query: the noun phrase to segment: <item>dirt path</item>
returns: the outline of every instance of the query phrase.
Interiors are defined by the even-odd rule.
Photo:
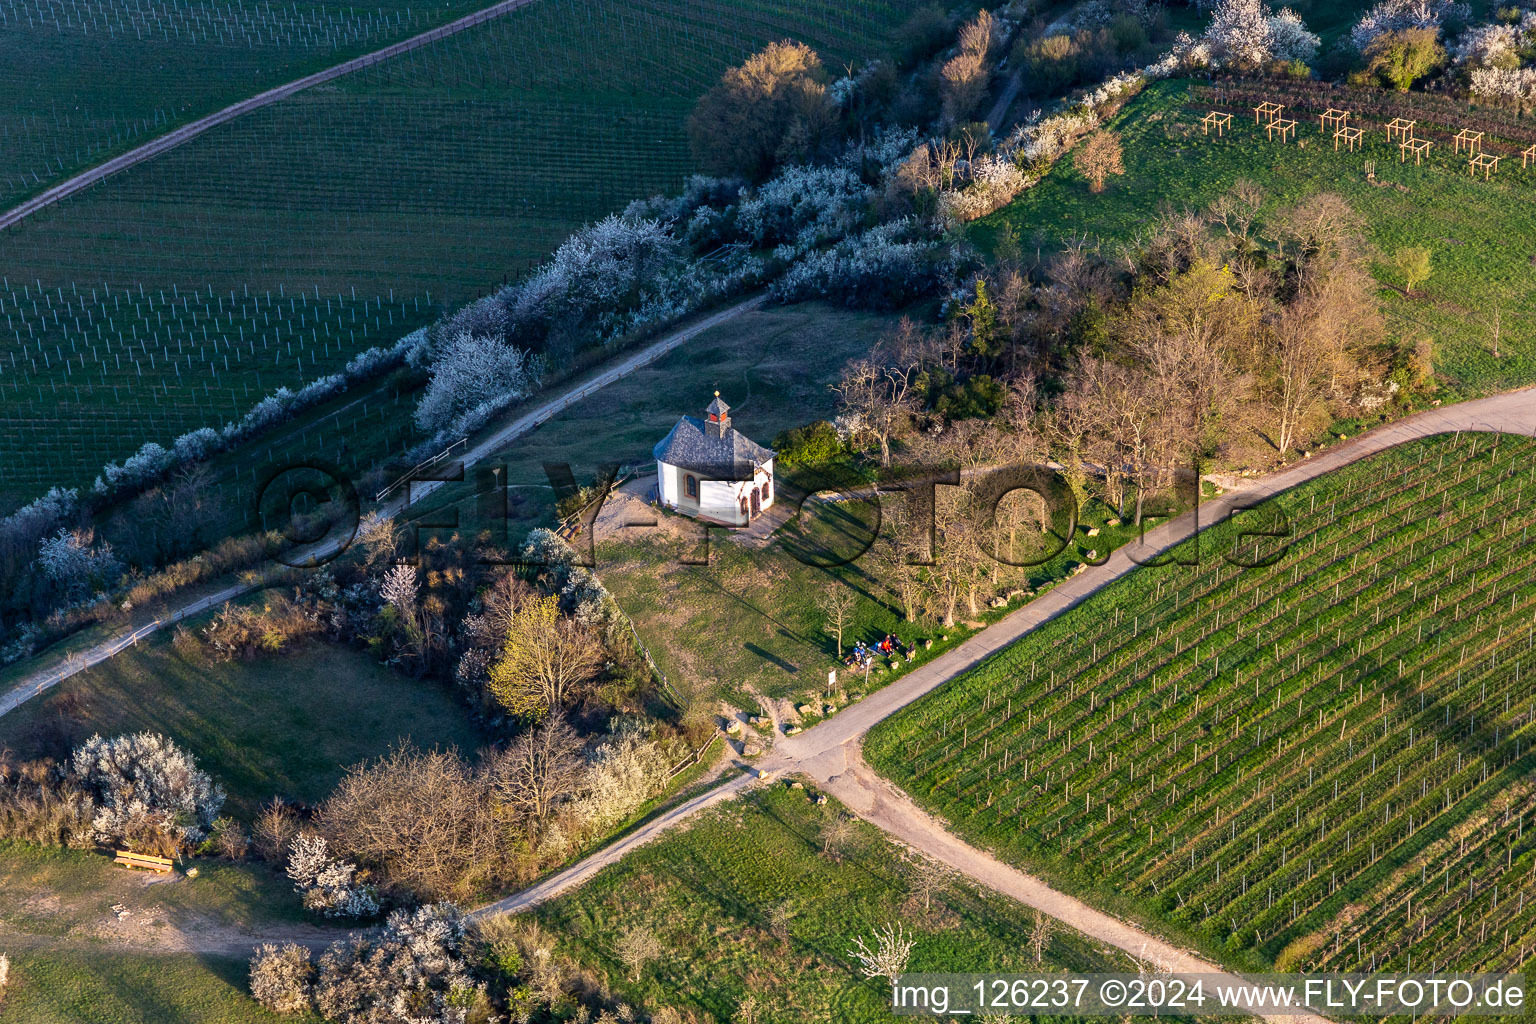
[[[1072,928],[1097,941],[1130,953],[1162,972],[1222,975],[1219,982],[1236,986],[1243,982],[1238,976],[1062,892],[961,841],[921,809],[898,788],[875,774],[863,761],[856,743],[843,748],[844,758],[830,777],[815,777],[818,783],[857,815],[913,849],[1025,905],[1069,924]],[[1266,1018],[1294,1024],[1321,1024],[1326,1018],[1310,1015],[1288,1015]]]
[[[536,0],[502,0],[494,5],[413,37],[268,90],[191,122],[56,185],[0,215],[0,230],[9,227],[35,212],[119,172],[183,144],[219,125],[310,88],[445,38],[530,4]]]
[[[485,435],[462,454],[461,459],[467,469],[517,438],[612,383],[648,365],[704,332],[742,314],[759,308],[767,301],[763,295],[757,295],[699,318],[607,367],[602,371]],[[37,672],[0,694],[0,717],[75,674],[110,657],[159,630],[255,590],[260,583],[231,583],[173,608],[126,635],[110,638],[68,657],[62,665]],[[403,487],[401,493],[378,509],[382,514],[396,518],[444,484],[429,481]],[[305,557],[328,559],[336,554],[342,542],[332,539],[300,552],[296,562]]]

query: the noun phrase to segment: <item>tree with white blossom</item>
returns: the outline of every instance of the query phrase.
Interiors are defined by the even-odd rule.
[[[884,929],[877,929],[868,943],[863,937],[857,937],[848,954],[858,965],[861,972],[868,978],[884,977],[893,984],[898,976],[905,971],[915,942],[915,937],[909,936],[900,924],[893,926],[888,924]]]
[[[178,846],[194,846],[205,837],[224,802],[225,792],[197,767],[193,756],[164,736],[146,731],[107,739],[97,734],[73,751],[68,770],[69,776],[91,794],[97,805],[92,825],[99,842],[141,844],[155,834]]]
[[[432,365],[430,381],[416,411],[416,422],[422,430],[435,432],[448,428],[476,409],[491,404],[506,404],[524,398],[537,388],[541,375],[539,364],[529,353],[493,336],[461,332],[450,337],[442,345]]]

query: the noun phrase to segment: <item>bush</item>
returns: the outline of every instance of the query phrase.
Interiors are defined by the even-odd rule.
[[[764,180],[777,164],[805,162],[817,154],[827,142],[836,123],[836,108],[827,89],[829,78],[816,53],[800,42],[773,42],[738,67],[727,70],[719,83],[701,98],[687,123],[695,160],[712,173]]]
[[[82,849],[94,846],[93,820],[95,805],[89,794],[78,784],[62,777],[54,762],[38,760],[20,765],[0,764],[0,840],[18,841],[41,845],[55,845]]]
[[[215,618],[203,629],[203,637],[215,661],[248,660],[262,653],[278,653],[297,639],[318,635],[322,632],[322,624],[314,609],[297,604],[280,594],[274,594],[261,606],[226,604]]]
[[[298,1014],[311,1012],[314,1008],[313,989],[316,971],[307,949],[294,943],[287,943],[280,947],[272,944],[264,944],[258,947],[250,966],[250,990],[257,1002],[269,1011],[280,1014]]]
[[[826,420],[819,420],[810,424],[782,432],[775,438],[773,446],[776,462],[780,467],[789,467],[797,465],[814,465],[835,458],[844,451],[843,443],[834,426]]]
[[[338,1024],[377,1024],[384,1021],[455,1024],[488,1017],[489,998],[472,965],[477,952],[468,938],[465,918],[455,905],[443,903],[391,914],[378,938],[358,937],[334,944],[320,959],[314,991],[315,1005],[321,1015]]]
[[[298,810],[275,796],[260,812],[253,827],[252,841],[259,857],[275,864],[283,858],[300,830]]]
[[[512,403],[526,397],[537,388],[540,377],[539,364],[526,352],[507,344],[498,337],[460,332],[448,339],[432,364],[431,379],[415,413],[416,424],[424,431],[433,433],[447,428],[466,413],[490,402]]]
[[[360,919],[372,917],[378,913],[379,905],[373,888],[359,880],[357,865],[329,856],[327,841],[322,837],[307,833],[301,833],[292,840],[286,874],[293,881],[306,909],[327,917]]]
[[[877,227],[845,240],[830,249],[802,258],[771,286],[770,293],[778,302],[793,302],[822,297],[852,306],[879,309],[897,309],[936,289],[948,271],[943,248],[915,220],[908,218]]]
[[[1419,79],[1445,63],[1445,53],[1437,40],[1437,30],[1429,28],[1411,28],[1385,32],[1374,37],[1362,52],[1366,67],[1355,77],[1360,80],[1376,79],[1404,93]]]
[[[197,769],[194,759],[165,736],[143,732],[105,739],[97,734],[73,751],[68,776],[92,796],[97,807],[91,824],[97,839],[104,843],[127,843],[129,848],[149,852],[143,848],[163,841],[176,848],[193,847],[205,838],[224,802],[224,793],[205,773]]]

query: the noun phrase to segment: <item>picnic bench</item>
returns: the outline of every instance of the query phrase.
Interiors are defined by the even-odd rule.
[[[133,869],[143,869],[150,870],[160,873],[168,873],[172,871],[174,862],[170,859],[152,855],[136,853],[124,850],[115,850],[114,863]]]

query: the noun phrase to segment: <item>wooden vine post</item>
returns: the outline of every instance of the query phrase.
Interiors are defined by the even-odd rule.
[[[1484,133],[1480,131],[1473,131],[1469,129],[1462,129],[1456,135],[1453,140],[1455,148],[1452,152],[1459,153],[1464,144],[1469,156],[1477,156],[1481,151],[1481,144]]]
[[[1320,123],[1320,131],[1327,135],[1331,128],[1336,138],[1338,131],[1346,127],[1349,112],[1330,107],[1326,111],[1319,115]]]
[[[1277,118],[1269,123],[1266,127],[1266,131],[1270,140],[1274,140],[1274,133],[1278,130],[1281,143],[1287,141],[1288,136],[1294,135],[1298,123],[1294,120]]]
[[[1363,135],[1363,129],[1348,127],[1342,127],[1334,132],[1334,145],[1337,152],[1341,140],[1345,142],[1349,151],[1353,152],[1361,142]]]
[[[1272,123],[1277,120],[1285,106],[1269,101],[1267,101],[1253,108],[1255,116],[1255,124],[1263,124]]]
[[[1531,162],[1536,161],[1536,143],[1522,151],[1522,168],[1528,166]]]
[[[1395,117],[1385,126],[1387,141],[1392,141],[1395,137],[1404,143],[1413,139],[1417,121]]]
[[[1474,177],[1479,170],[1482,170],[1487,181],[1496,170],[1500,159],[1499,155],[1492,155],[1480,153],[1469,160],[1469,175]]]
[[[1210,129],[1214,127],[1217,131],[1219,137],[1223,135],[1225,129],[1231,126],[1232,120],[1232,114],[1212,111],[1203,117],[1201,121],[1203,133],[1208,135]]]
[[[1400,143],[1400,163],[1405,162],[1407,154],[1411,152],[1415,157],[1416,165],[1421,163],[1424,156],[1433,145],[1433,141],[1410,138]]]

